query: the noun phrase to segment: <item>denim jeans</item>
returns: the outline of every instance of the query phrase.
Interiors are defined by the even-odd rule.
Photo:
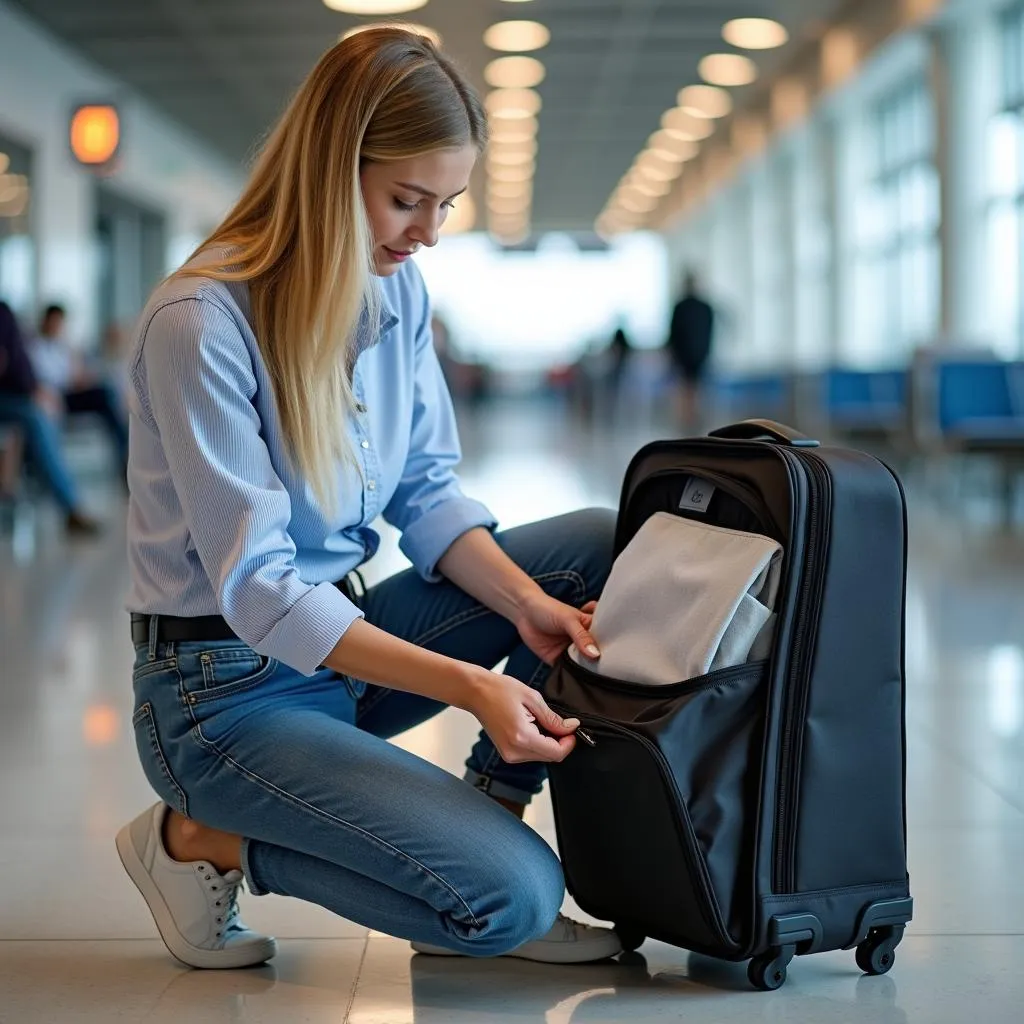
[[[15,423],[24,433],[27,452],[41,478],[64,511],[69,512],[74,510],[80,505],[75,485],[65,465],[61,448],[60,431],[52,419],[30,396],[7,394],[0,394],[0,423]]]
[[[146,776],[163,801],[196,820],[243,836],[242,867],[252,893],[274,892],[311,901],[370,928],[484,957],[505,952],[547,931],[561,906],[564,883],[560,864],[546,842],[479,789],[526,798],[542,786],[543,764],[506,765],[483,733],[467,761],[470,784],[385,741],[434,715],[444,706],[429,699],[341,677],[325,669],[308,678],[236,641],[151,643],[137,646],[134,676],[136,741]],[[507,673],[540,688],[548,670],[520,641],[514,627],[448,582],[429,584],[409,570],[372,587],[360,600],[369,622],[428,649],[490,668],[507,656]],[[610,567],[614,514],[594,508],[500,533],[496,541],[549,594],[576,606],[598,597]]]

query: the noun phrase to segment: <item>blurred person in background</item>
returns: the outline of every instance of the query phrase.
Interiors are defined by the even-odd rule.
[[[594,508],[499,533],[490,510],[463,495],[454,472],[460,453],[452,406],[431,336],[429,299],[412,254],[431,245],[486,143],[485,114],[470,86],[428,40],[405,30],[377,28],[342,41],[324,55],[274,129],[236,206],[185,266],[158,287],[142,317],[131,365],[128,537],[137,749],[159,802],[118,832],[117,849],[174,956],[196,967],[240,967],[273,957],[275,940],[245,928],[238,915],[238,887],[307,899],[365,926],[410,939],[419,953],[516,957],[559,963],[604,959],[623,950],[615,931],[576,923],[558,914],[565,892],[561,866],[548,844],[521,821],[524,806],[543,785],[545,766],[572,754],[578,724],[548,709],[540,692],[552,662],[571,644],[596,657],[589,624],[611,563],[614,511]],[[462,780],[386,741],[437,714],[448,704],[470,711],[483,727]],[[371,525],[379,514],[399,529],[412,567],[365,591],[352,580],[380,543]]]
[[[709,302],[701,296],[698,279],[694,272],[686,274],[682,296],[673,309],[666,347],[677,378],[676,407],[677,422],[685,432],[698,433],[703,429],[701,391],[712,349],[715,314]]]
[[[7,304],[0,300],[0,423],[13,424],[20,430],[27,455],[39,477],[64,511],[66,531],[72,536],[92,536],[100,532],[99,524],[84,512],[75,484],[65,464],[61,450],[58,423],[63,411],[62,396],[38,380],[13,312]]]
[[[624,384],[634,350],[625,330],[625,321],[619,323],[609,344],[608,353],[607,381],[608,403],[612,418],[617,419],[622,413],[621,400],[624,389]]]
[[[126,419],[116,387],[69,344],[65,336],[66,309],[58,303],[47,306],[41,318],[38,333],[30,342],[29,351],[37,377],[48,388],[61,395],[65,411],[70,415],[92,413],[100,418],[114,447],[122,473],[127,463],[128,436]]]

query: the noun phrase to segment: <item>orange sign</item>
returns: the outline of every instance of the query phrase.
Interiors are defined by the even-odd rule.
[[[120,123],[116,108],[111,105],[85,105],[78,108],[73,114],[70,127],[70,141],[72,152],[77,160],[83,164],[93,166],[106,164],[113,158],[117,151],[120,140]]]

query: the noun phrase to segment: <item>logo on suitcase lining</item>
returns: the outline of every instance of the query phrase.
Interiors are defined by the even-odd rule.
[[[716,489],[714,485],[705,480],[698,477],[690,477],[684,489],[679,504],[680,509],[687,508],[700,513],[706,513],[711,499]]]

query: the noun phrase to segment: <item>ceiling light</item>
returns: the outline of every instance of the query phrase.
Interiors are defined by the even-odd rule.
[[[665,129],[673,132],[676,137],[682,141],[698,141],[711,135],[715,129],[713,124],[709,119],[696,117],[678,107],[675,107],[665,112],[661,120],[661,126]]]
[[[677,96],[677,105],[686,112],[694,116],[704,118],[717,118],[725,116],[731,112],[733,104],[729,93],[719,87],[707,85],[691,85],[681,90]]]
[[[652,157],[670,165],[675,165],[684,162],[684,158],[682,158],[673,150],[654,146],[650,146],[644,152]]]
[[[670,191],[672,186],[670,181],[658,182],[653,182],[638,175],[628,180],[628,188],[631,190],[647,196],[658,197],[665,195]]]
[[[517,182],[508,182],[493,180],[488,183],[488,195],[506,198],[512,198],[524,195],[532,195],[532,187],[528,180]]]
[[[488,198],[488,209],[494,213],[513,215],[526,213],[531,205],[531,196],[513,197],[505,197],[493,196]]]
[[[651,211],[658,205],[659,200],[656,198],[645,196],[638,193],[626,192],[618,195],[618,204],[626,210],[636,213],[645,213]]]
[[[339,39],[344,40],[368,30],[383,28],[395,28],[402,29],[427,38],[437,47],[441,47],[441,36],[433,29],[421,24],[396,20],[395,21],[377,22],[358,25],[348,30],[341,35]]]
[[[651,169],[668,173],[672,177],[677,177],[681,170],[681,162],[674,159],[670,155],[664,157],[651,150],[646,150],[639,155],[636,161],[636,168],[642,173],[646,173]],[[667,180],[662,177],[655,180]]]
[[[544,65],[535,58],[524,56],[509,56],[494,59],[484,68],[484,78],[489,85],[500,88],[530,88],[539,84],[545,77]]]
[[[450,235],[462,233],[472,229],[476,220],[476,207],[470,195],[466,193],[458,198],[449,212],[440,230],[441,234]]]
[[[488,166],[488,174],[493,181],[513,182],[522,182],[532,178],[535,168],[535,164],[531,161],[523,164],[511,165],[496,164]]]
[[[333,10],[358,15],[387,15],[403,13],[418,9],[426,5],[429,0],[323,0],[325,6]]]
[[[670,181],[678,176],[678,172],[676,168],[667,168],[652,162],[644,163],[638,161],[634,167],[634,171],[639,175],[654,181],[663,182]]]
[[[717,53],[705,56],[698,64],[698,72],[705,81],[713,85],[726,86],[742,86],[754,81],[757,76],[757,67],[751,59],[743,55],[726,53]]]
[[[747,49],[769,49],[784,45],[789,39],[788,33],[784,26],[774,20],[763,18],[737,18],[726,23],[722,31],[723,38],[732,45]]]
[[[536,155],[537,149],[537,142],[532,138],[515,141],[495,141],[489,146],[488,151],[489,155],[514,153],[517,154],[527,154],[531,158]],[[497,162],[504,162],[500,160]]]
[[[532,163],[535,154],[528,150],[499,150],[490,150],[487,158],[488,166],[515,166]]]
[[[546,26],[538,22],[513,20],[500,22],[490,26],[484,34],[484,43],[492,49],[502,51],[530,51],[542,48],[550,41],[550,33]]]
[[[491,118],[518,119],[537,116],[542,106],[540,95],[530,89],[520,88],[513,89],[499,89],[488,93],[485,99],[485,107]]]
[[[499,119],[492,122],[489,127],[489,134],[491,142],[512,142],[529,140],[535,137],[538,129],[538,123],[535,117],[530,116],[525,118],[506,120],[508,119]]]
[[[659,149],[671,151],[677,160],[689,160],[696,156],[699,151],[699,147],[697,143],[691,140],[680,139],[677,133],[669,129],[661,129],[650,136],[648,144],[652,149]]]

